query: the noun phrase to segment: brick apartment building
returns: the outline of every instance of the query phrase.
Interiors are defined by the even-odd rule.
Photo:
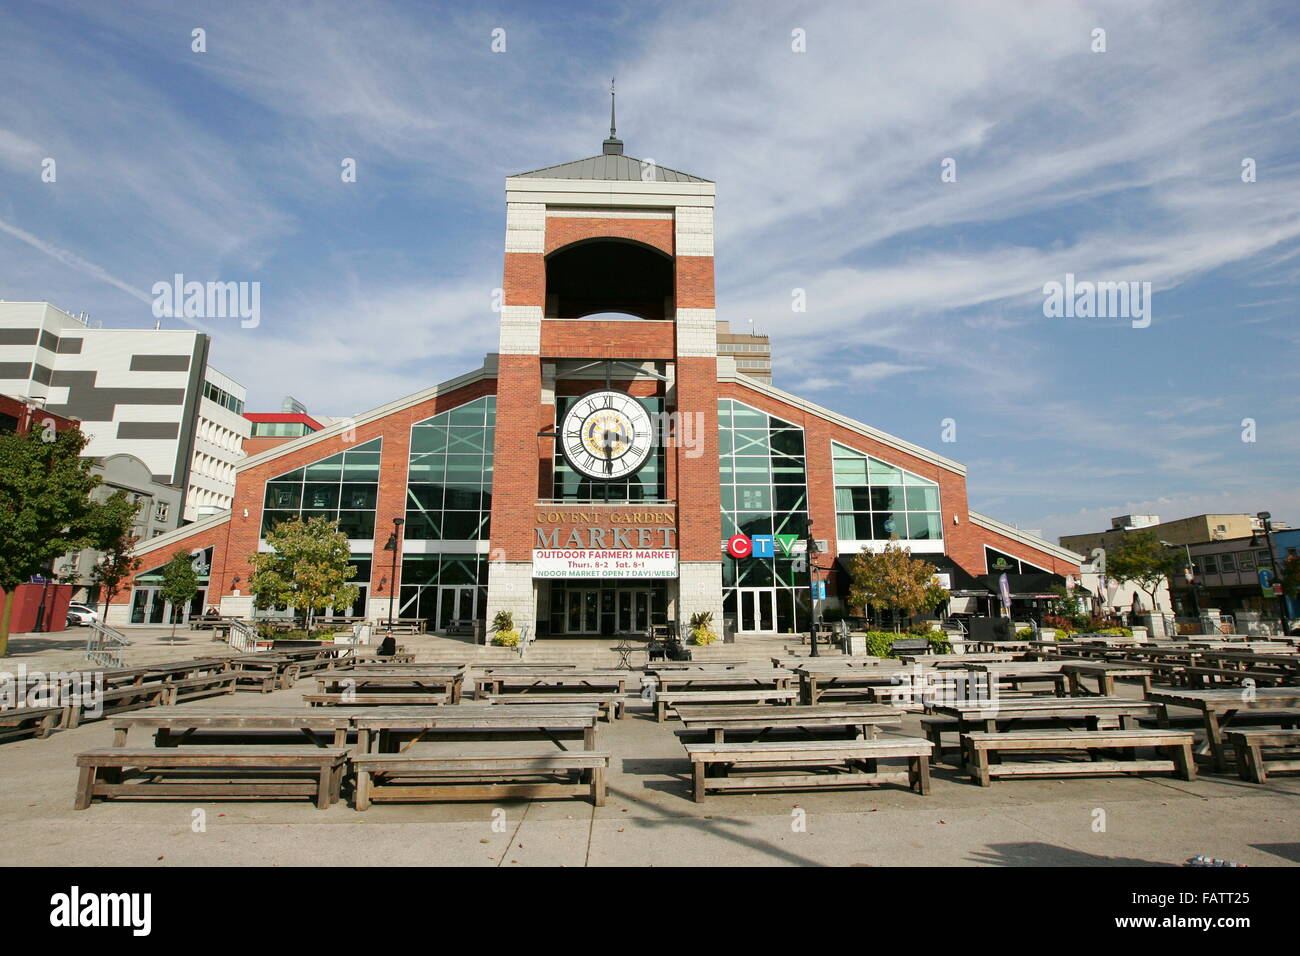
[[[1079,572],[1080,555],[969,510],[963,465],[779,389],[737,367],[733,334],[718,325],[714,292],[714,182],[627,157],[612,132],[600,155],[508,177],[500,347],[476,370],[252,455],[239,462],[232,510],[155,539],[142,549],[143,571],[109,618],[127,624],[155,597],[153,573],[179,548],[203,556],[205,599],[228,613],[250,612],[248,556],[266,547],[263,531],[287,516],[336,517],[350,540],[362,595],[351,612],[385,618],[391,596],[401,617],[424,617],[434,630],[508,610],[537,636],[630,634],[704,610],[734,621],[738,633],[785,632],[807,626],[810,588],[791,541],[810,533],[822,546],[815,572],[833,608],[846,591],[841,557],[881,547],[893,536],[936,563],[962,595],[990,594],[1004,569],[1016,591],[1036,592]],[[399,518],[397,573],[385,545],[394,531]]]

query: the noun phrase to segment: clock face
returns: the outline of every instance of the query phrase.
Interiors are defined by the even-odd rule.
[[[598,480],[616,480],[634,474],[646,461],[654,445],[654,431],[649,413],[639,401],[629,394],[614,390],[597,390],[586,394],[574,401],[565,414],[560,430],[560,437],[565,459],[573,469],[588,478]]]

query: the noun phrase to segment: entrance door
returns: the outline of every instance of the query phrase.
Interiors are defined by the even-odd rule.
[[[566,601],[566,614],[565,618],[566,632],[571,634],[586,633],[600,633],[600,592],[596,590],[585,590],[571,589],[565,591]]]
[[[738,590],[739,606],[739,632],[772,633],[776,630],[775,591],[770,588],[742,588]]]
[[[639,589],[635,590],[618,590],[617,619],[616,633],[625,634],[644,634],[650,625],[651,591]]]
[[[476,619],[476,601],[478,589],[472,585],[459,585],[455,586],[439,586],[437,613],[437,619],[435,623],[435,630],[444,630],[450,625],[456,623],[469,623]]]

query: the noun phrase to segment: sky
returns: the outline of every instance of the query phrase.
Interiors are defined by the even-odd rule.
[[[248,411],[275,411],[289,394],[320,415],[353,415],[476,368],[498,342],[493,296],[502,281],[505,176],[598,153],[608,130],[609,78],[617,76],[619,134],[629,155],[716,181],[717,317],[773,337],[775,385],[966,464],[971,508],[1049,537],[1105,528],[1113,515],[1265,511],[1300,526],[1300,322],[1300,6],[1292,2],[1067,2],[440,4],[436,2],[0,3],[0,300],[42,300],[110,327],[153,327],[153,285],[181,273],[187,280],[261,283],[258,325],[208,318],[195,323],[213,336],[210,363],[248,387]],[[1149,319],[1047,315],[1045,286],[1073,281],[1150,283]]]

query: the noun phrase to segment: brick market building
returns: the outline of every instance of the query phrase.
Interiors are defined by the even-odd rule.
[[[612,132],[600,155],[507,178],[503,295],[498,349],[473,371],[241,460],[232,508],[143,545],[143,569],[112,610],[109,623],[146,623],[157,604],[157,571],[177,549],[188,550],[203,569],[204,602],[228,613],[251,614],[249,556],[265,546],[264,530],[285,517],[327,515],[348,534],[362,596],[347,612],[383,619],[391,597],[403,618],[423,618],[435,631],[507,610],[536,636],[631,634],[705,610],[734,621],[738,633],[787,632],[807,627],[810,587],[792,542],[809,534],[823,546],[813,575],[827,585],[826,607],[838,607],[848,586],[841,559],[896,538],[947,573],[957,595],[988,594],[1002,570],[1034,592],[1079,571],[1079,555],[969,510],[963,465],[741,373],[734,357],[720,356],[714,287],[714,182],[628,157]],[[396,575],[387,544],[400,519]]]

